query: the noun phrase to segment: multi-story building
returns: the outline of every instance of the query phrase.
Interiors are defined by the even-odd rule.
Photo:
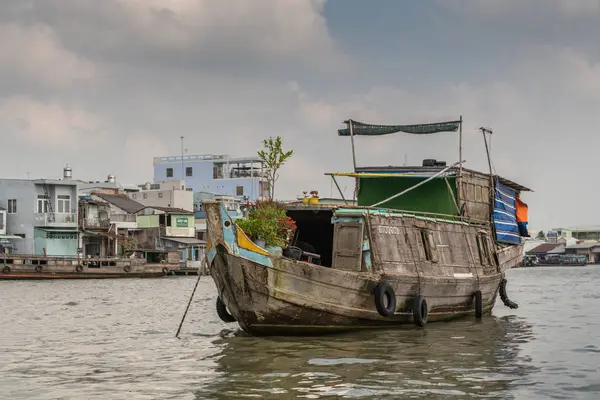
[[[77,183],[70,180],[70,169],[65,168],[65,179],[61,180],[47,179],[30,180],[20,179],[0,179],[0,207],[6,209],[6,233],[20,238],[9,238],[13,253],[53,256],[77,256],[78,250]]]
[[[128,197],[147,207],[162,207],[183,209],[189,211],[194,211],[194,194],[192,189],[186,187],[184,180],[168,180],[166,181],[161,181],[155,184],[147,183],[143,185],[139,185],[138,191],[130,191],[126,192]]]
[[[555,236],[559,240],[564,237],[568,242],[570,238],[580,242],[593,242],[600,241],[600,226],[577,226],[579,227],[556,228],[551,231],[552,233],[548,232],[549,240],[551,236],[554,240]]]
[[[185,155],[182,156],[154,157],[154,182],[157,183],[164,180],[179,179],[185,181],[185,186],[195,192],[208,192],[220,195],[234,196],[240,199],[244,199],[252,202],[268,196],[269,190],[268,184],[264,176],[264,165],[258,157],[232,158],[226,155]]]

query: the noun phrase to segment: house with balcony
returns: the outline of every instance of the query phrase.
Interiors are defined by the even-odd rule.
[[[194,192],[207,192],[219,195],[233,196],[241,200],[253,202],[262,198],[268,197],[269,189],[264,172],[264,166],[261,160],[256,157],[231,158],[227,155],[185,155],[179,156],[154,157],[154,184],[166,180],[180,179],[184,181],[186,188],[190,188]]]
[[[5,223],[6,233],[14,237],[6,239],[11,243],[2,245],[5,247],[10,247],[14,253],[44,256],[77,256],[78,250],[77,182],[67,179],[0,179],[0,206],[6,210],[6,218]]]
[[[145,207],[137,213],[137,224],[140,229],[138,239],[141,248],[145,249],[152,248],[163,251],[172,251],[177,250],[180,254],[180,265],[184,267],[200,267],[200,262],[206,246],[206,242],[196,238],[195,223],[194,212],[182,209],[163,207]]]
[[[82,252],[84,257],[119,257],[127,250],[132,250],[136,249],[135,238],[138,230],[136,213],[145,206],[129,198],[124,194],[113,194],[101,191],[79,197],[79,227],[82,234]]]

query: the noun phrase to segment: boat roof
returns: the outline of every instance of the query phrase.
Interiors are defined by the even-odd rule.
[[[380,177],[411,177],[424,178],[431,177],[445,169],[448,168],[447,172],[439,176],[441,178],[445,176],[456,176],[460,169],[459,167],[435,166],[371,166],[369,167],[357,167],[355,173],[328,173],[325,175],[354,177],[367,178],[371,177],[375,178]],[[522,192],[527,191],[533,191],[533,190],[508,179],[495,174],[494,177],[502,184],[511,188]],[[480,175],[490,176],[482,172],[462,167],[462,171]]]

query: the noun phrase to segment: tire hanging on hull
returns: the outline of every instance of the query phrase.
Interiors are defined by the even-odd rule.
[[[395,313],[396,309],[396,296],[394,291],[390,284],[384,282],[380,282],[376,287],[374,293],[374,299],[376,308],[378,312],[381,316],[387,317],[391,317]]]
[[[477,290],[474,294],[475,315],[476,319],[481,319],[483,314],[483,305],[482,294],[480,290]]]
[[[413,300],[413,304],[412,308],[413,318],[415,324],[420,327],[424,327],[427,323],[428,313],[428,306],[426,301],[424,297],[418,294]]]
[[[507,281],[504,277],[500,282],[499,289],[499,294],[502,301],[504,305],[512,309],[516,309],[518,308],[518,304],[510,300],[507,295],[506,290]]]
[[[216,304],[216,310],[219,317],[223,322],[228,323],[236,322],[236,320],[228,311],[225,304],[223,302],[220,297],[217,297]]]

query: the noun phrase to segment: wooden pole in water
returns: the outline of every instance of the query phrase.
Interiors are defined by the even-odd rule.
[[[193,298],[198,285],[201,277],[202,277],[202,275],[199,270],[198,273],[198,278],[195,284],[194,288],[190,297],[186,308],[178,328],[175,337],[178,338],[178,336],[181,330],[182,326],[187,314]]]

